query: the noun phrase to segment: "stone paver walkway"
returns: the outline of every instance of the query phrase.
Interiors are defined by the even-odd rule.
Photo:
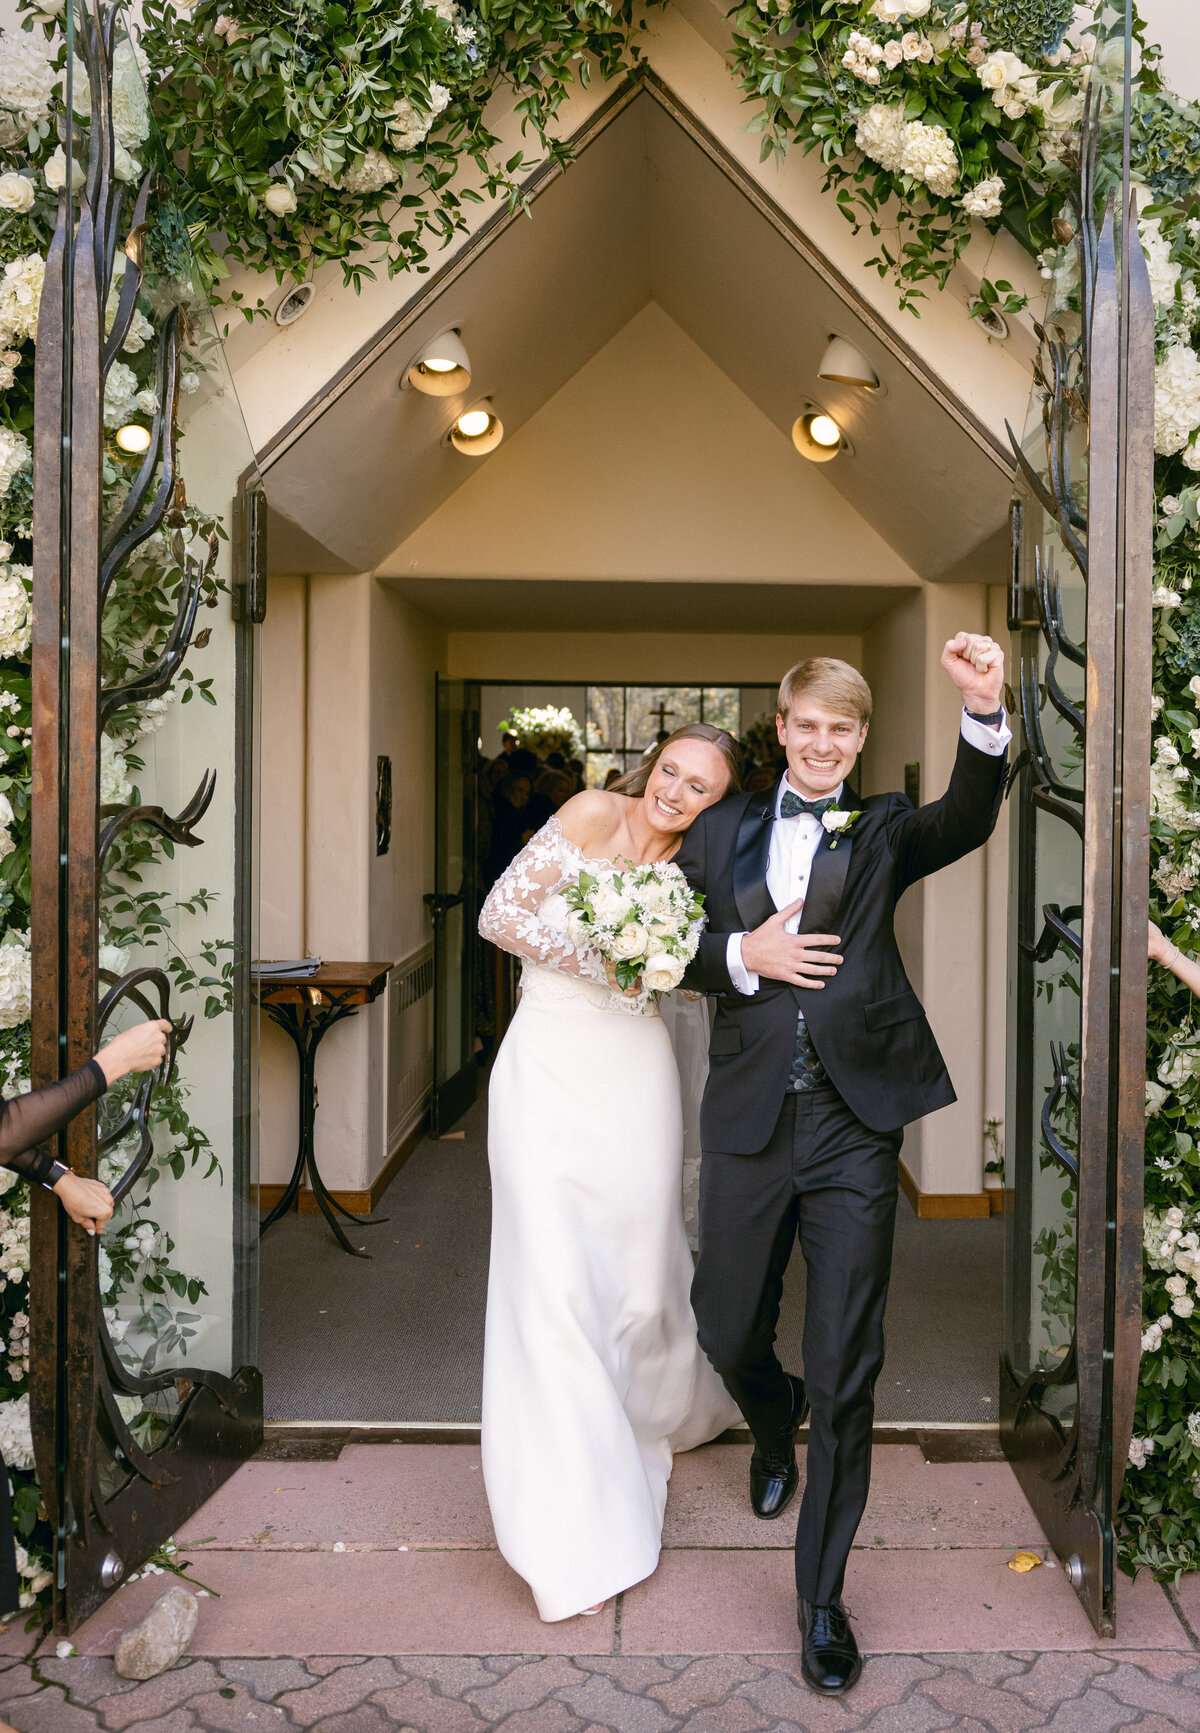
[[[299,1728],[314,1733],[516,1733],[794,1733],[1022,1733],[1045,1728],[1061,1733],[1200,1731],[1200,1654],[1112,1650],[1102,1656],[1092,1652],[896,1655],[869,1657],[861,1683],[843,1700],[820,1699],[805,1688],[795,1662],[775,1655],[641,1656],[429,1656],[192,1660],[143,1685],[120,1681],[107,1657],[46,1658],[32,1665],[13,1660],[0,1679],[0,1712],[19,1733],[201,1733],[261,1733]]]

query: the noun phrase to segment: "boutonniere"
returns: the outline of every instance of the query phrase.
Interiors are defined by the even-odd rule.
[[[821,821],[823,827],[830,835],[829,847],[831,851],[836,848],[841,836],[851,828],[863,815],[863,810],[846,811],[833,806],[822,814]]]

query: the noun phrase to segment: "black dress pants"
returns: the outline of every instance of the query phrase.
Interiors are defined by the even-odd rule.
[[[807,1269],[803,1348],[805,1386],[812,1406],[806,1480],[796,1535],[796,1589],[805,1599],[822,1605],[840,1595],[848,1554],[865,1506],[869,1485],[875,1385],[884,1357],[883,1319],[889,1285],[902,1132],[876,1133],[866,1128],[831,1086],[786,1096],[774,1132],[764,1150],[750,1156],[705,1151],[700,1177],[700,1248],[692,1294],[701,1345],[740,1408],[758,1445],[775,1446],[791,1419],[792,1391],[773,1347],[784,1275],[798,1236]]]

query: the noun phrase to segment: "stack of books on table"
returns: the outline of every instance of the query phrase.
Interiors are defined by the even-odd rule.
[[[258,960],[251,963],[251,972],[254,979],[262,981],[283,977],[300,976],[310,976],[316,973],[321,966],[321,959],[312,957],[296,960]]]

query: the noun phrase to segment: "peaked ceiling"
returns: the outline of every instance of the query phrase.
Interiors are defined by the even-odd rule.
[[[272,570],[316,573],[374,569],[478,467],[458,455],[442,439],[455,414],[478,396],[491,397],[509,435],[528,420],[647,303],[654,300],[785,435],[808,400],[834,413],[853,443],[854,453],[825,467],[823,475],[917,573],[945,581],[998,581],[1001,577],[1011,479],[930,393],[890,354],[805,259],[649,93],[641,93],[595,136],[572,166],[536,199],[531,217],[509,224],[425,306],[416,322],[366,368],[268,469]],[[475,370],[467,401],[437,400],[398,387],[406,365],[424,341],[451,325],[461,329]],[[834,330],[850,338],[869,359],[887,390],[871,394],[818,381],[816,372],[826,341]]]

